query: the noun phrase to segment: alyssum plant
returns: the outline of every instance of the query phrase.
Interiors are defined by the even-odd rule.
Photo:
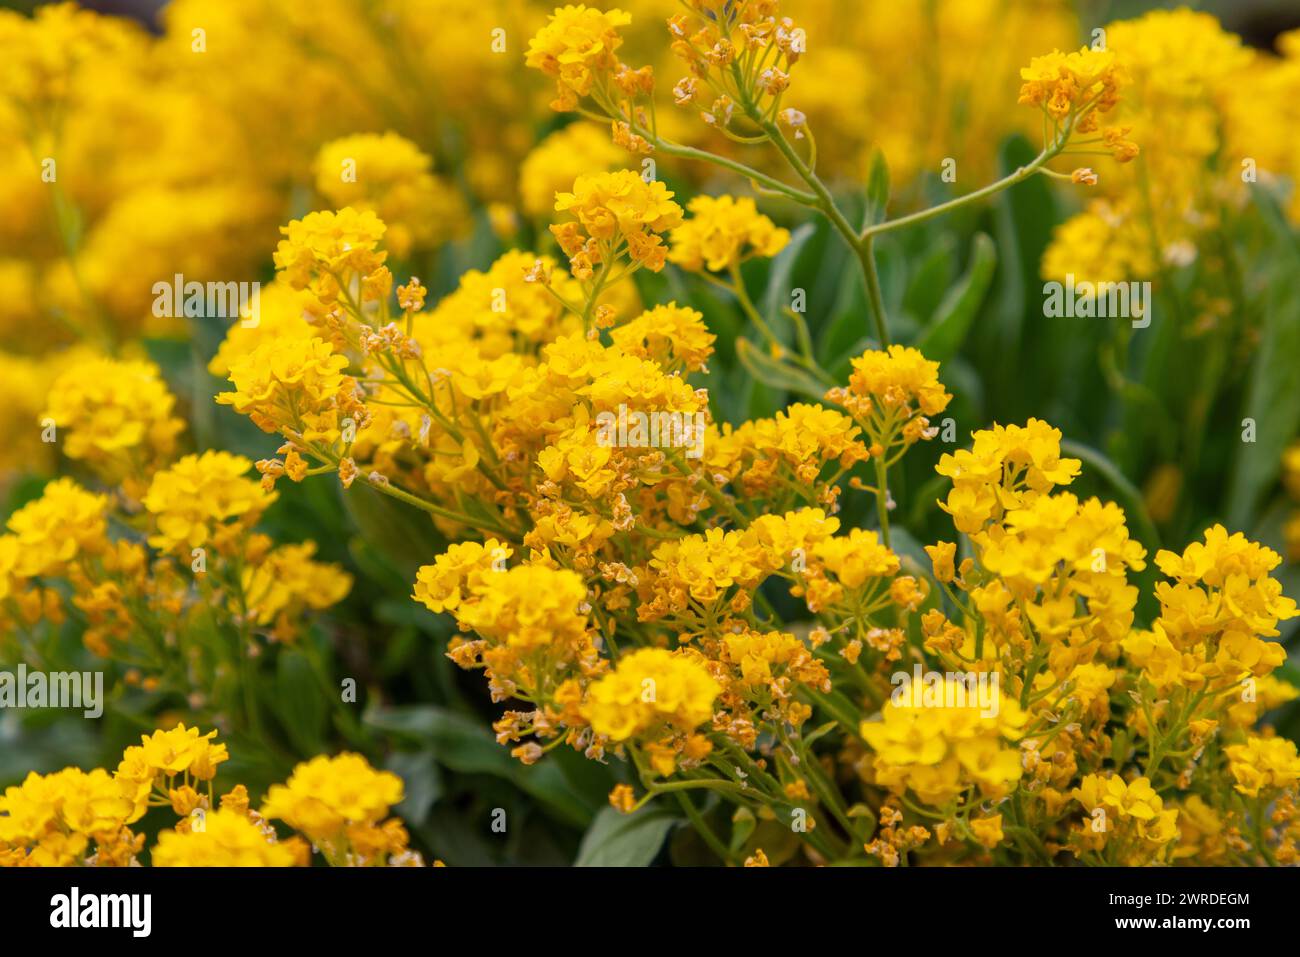
[[[1090,49],[1038,57],[1024,70],[1020,101],[1042,111],[1043,149],[1034,161],[982,190],[896,220],[884,219],[878,166],[868,223],[854,226],[816,173],[816,144],[809,118],[782,104],[807,40],[772,0],[693,2],[668,27],[688,74],[672,92],[740,146],[773,146],[798,182],[659,136],[652,71],[620,62],[622,12],[561,7],[531,42],[526,61],[556,81],[554,108],[599,119],[632,151],[713,162],[745,177],[760,195],[802,205],[829,219],[863,269],[876,341],[838,382],[818,363],[796,310],[797,349],[784,349],[741,279],[742,261],[779,254],[790,238],[744,196],[695,197],[685,211],[662,182],[627,171],[587,173],[555,196],[553,235],[566,260],[513,250],[428,310],[419,279],[397,284],[386,262],[384,221],[369,208],[313,212],[284,226],[257,328],[232,328],[216,361],[231,385],[217,397],[283,443],[247,477],[249,462],[220,452],[175,459],[169,397],[148,366],[108,360],[92,380],[121,377],[154,413],[148,427],[94,441],[106,423],[92,402],[59,415],[88,465],[119,490],[110,499],[63,480],[13,517],[0,544],[0,593],[13,633],[35,645],[67,602],[94,620],[94,648],[168,681],[199,679],[240,707],[230,680],[268,631],[288,643],[305,605],[322,611],[348,591],[346,575],[251,531],[282,480],[362,483],[426,515],[454,544],[419,568],[412,599],[459,625],[447,653],[460,667],[483,672],[494,700],[508,704],[493,729],[525,765],[566,747],[626,770],[609,803],[629,815],[654,802],[677,809],[721,863],[1294,864],[1300,760],[1293,742],[1255,728],[1260,715],[1297,692],[1271,675],[1284,660],[1277,624],[1297,614],[1273,574],[1281,556],[1217,524],[1183,550],[1146,553],[1117,504],[1071,493],[1083,463],[1062,453],[1060,431],[1038,419],[980,429],[937,465],[953,533],[915,557],[900,546],[889,476],[951,402],[937,363],[891,340],[872,249],[875,236],[948,212],[1041,173],[1091,184],[1092,169],[1050,170],[1057,157],[1102,150],[1122,162],[1138,153],[1125,128],[1104,125],[1127,80],[1113,53]],[[308,761],[254,813],[238,787],[213,808],[223,747],[182,728],[131,748],[118,770],[35,775],[0,798],[0,859],[7,863],[129,862],[142,848],[130,827],[154,803],[185,817],[153,850],[154,863],[303,863],[300,840],[269,840],[279,819],[313,842],[331,863],[418,863],[390,810],[402,785],[352,754]],[[691,385],[716,342],[699,311],[676,301],[627,312],[628,277],[670,263],[728,288],[769,348],[763,369],[813,377],[825,395],[737,425],[713,422],[708,391]],[[609,441],[608,416],[706,417],[699,456],[672,442]],[[202,614],[230,642],[221,661],[170,639]],[[875,528],[849,527],[836,516],[851,493],[875,498]],[[1157,566],[1156,616],[1139,622],[1136,573]],[[972,692],[995,674],[996,707]],[[920,668],[926,688],[894,694]],[[207,578],[185,572],[202,555]]]

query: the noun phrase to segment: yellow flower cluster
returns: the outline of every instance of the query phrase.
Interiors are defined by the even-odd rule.
[[[873,772],[876,784],[901,792],[910,789],[924,802],[940,808],[953,802],[966,791],[974,787],[983,798],[999,798],[1008,793],[1023,774],[1019,751],[1008,744],[1015,741],[1023,730],[1026,719],[1014,702],[1002,701],[996,716],[986,716],[972,700],[975,694],[952,679],[946,679],[936,694],[937,704],[922,703],[920,699],[895,705],[892,701],[883,706],[880,722],[863,722],[860,735],[874,751]]]
[[[724,271],[732,269],[751,256],[774,257],[789,243],[789,231],[776,227],[768,217],[759,214],[752,199],[746,198],[700,196],[692,199],[688,207],[693,217],[672,230],[669,261],[689,271]]]
[[[150,539],[150,544],[164,551],[198,548],[210,544],[219,551],[228,549],[242,538],[275,499],[275,492],[267,493],[257,481],[246,477],[253,464],[248,459],[222,451],[209,451],[198,455],[187,455],[155,476],[144,499],[144,506],[155,519],[157,531]]]
[[[635,173],[622,170],[615,172],[587,174],[576,178],[571,192],[556,193],[554,210],[571,214],[575,220],[551,226],[551,231],[569,259],[572,273],[579,280],[591,280],[595,266],[602,266],[602,277],[624,252],[635,266],[643,266],[656,272],[662,269],[668,255],[660,234],[682,223],[682,210],[672,199],[674,194],[657,180],[648,183]]]
[[[402,780],[392,773],[374,770],[364,758],[350,753],[319,757],[297,766],[285,784],[272,786],[259,812],[251,809],[247,789],[241,784],[222,795],[217,806],[213,781],[228,756],[226,746],[213,740],[217,735],[181,725],[142,737],[141,745],[128,747],[116,771],[68,769],[44,776],[33,773],[20,785],[8,788],[0,798],[0,866],[132,866],[140,864],[146,837],[131,830],[150,807],[168,807],[179,819],[173,828],[161,831],[148,861],[158,867],[288,867],[308,864],[314,847],[331,866],[421,866],[420,856],[409,849],[406,828],[388,812],[403,796]],[[269,820],[281,819],[298,833],[282,841]]]
[[[1083,47],[1077,52],[1066,54],[1056,51],[1044,56],[1034,57],[1029,66],[1021,70],[1022,84],[1019,103],[1040,107],[1055,121],[1076,120],[1082,121],[1095,109],[1097,113],[1107,113],[1119,103],[1119,91],[1125,79],[1123,72],[1117,65],[1114,52]]]
[[[664,731],[689,734],[712,717],[712,704],[721,690],[697,655],[686,653],[673,653],[658,648],[643,648],[629,653],[620,659],[613,671],[592,684],[582,711],[595,732],[615,742],[622,742],[639,735],[651,740]],[[664,776],[673,773],[674,761],[663,762],[652,757],[656,771]],[[689,756],[698,759],[708,752],[701,744],[694,743],[687,746]]]
[[[400,820],[388,817],[391,808],[403,799],[402,780],[391,772],[374,770],[363,757],[349,752],[333,756],[319,756],[297,766],[285,784],[272,786],[261,809],[263,818],[281,820],[308,839],[332,865],[361,866],[403,861],[409,838]]]
[[[1175,10],[1108,27],[1109,47],[1029,57],[1072,34],[1071,18],[1055,0],[1023,9],[984,0],[903,5],[893,41],[841,12],[791,0],[689,0],[657,45],[688,66],[673,98],[703,114],[705,127],[655,115],[654,67],[630,68],[619,56],[642,39],[629,14],[580,6],[492,5],[454,0],[433,24],[417,0],[391,0],[380,17],[362,0],[326,0],[324,9],[234,0],[217,11],[176,0],[159,39],[61,4],[28,19],[1,13],[0,184],[0,349],[0,371],[19,385],[3,421],[54,427],[64,455],[101,485],[57,479],[11,515],[0,541],[0,651],[31,654],[76,628],[88,650],[121,663],[123,684],[246,734],[260,731],[263,666],[319,668],[315,614],[346,599],[353,579],[308,542],[278,544],[259,530],[281,479],[336,474],[365,537],[375,495],[417,511],[441,540],[415,574],[411,599],[455,622],[447,657],[487,678],[498,741],[528,765],[563,747],[629,766],[609,802],[626,813],[668,793],[695,822],[702,790],[737,822],[792,822],[790,847],[705,841],[727,863],[837,862],[930,863],[1295,863],[1300,769],[1294,744],[1256,723],[1297,691],[1281,679],[1280,625],[1298,612],[1275,575],[1281,556],[1217,524],[1182,552],[1158,551],[1152,618],[1139,610],[1147,554],[1119,505],[1066,490],[1083,470],[1048,423],[994,424],[939,458],[940,512],[905,457],[955,400],[927,349],[891,344],[871,241],[888,219],[849,224],[828,184],[879,146],[895,167],[893,203],[915,203],[914,176],[960,150],[1042,122],[1044,154],[975,200],[1076,151],[1136,162],[1058,232],[1041,268],[1116,279],[1183,263],[1244,198],[1218,177],[1257,134],[1267,167],[1295,172],[1294,150],[1236,87],[1255,82],[1276,118],[1294,113],[1296,39],[1277,58],[1247,52],[1208,16]],[[402,779],[353,752],[307,759],[254,810],[244,787],[216,794],[227,747],[184,724],[144,736],[116,768],[30,776],[0,798],[0,864],[133,864],[147,843],[131,829],[151,807],[178,815],[150,852],[156,866],[307,864],[314,848],[331,865],[419,864],[393,807],[404,799]],[[828,219],[862,263],[879,345],[852,357],[846,378],[820,368],[803,315],[791,312],[798,352],[777,337],[746,291],[741,264],[786,250],[791,237],[746,196],[696,196],[684,212],[653,166],[700,158]],[[182,456],[182,425],[160,369],[124,342],[141,330],[177,334],[188,317],[150,315],[145,278],[255,275],[276,216],[314,196],[320,208],[281,225],[273,281],[228,331],[208,370],[231,383],[215,400],[278,439],[261,462],[216,449]],[[506,60],[483,47],[502,23],[508,38],[538,29],[520,63],[554,81],[553,108],[612,123],[612,134],[579,120],[532,148],[536,115]],[[788,373],[764,384],[813,396],[764,416],[714,423],[717,388],[731,386],[736,355]],[[688,297],[700,281],[724,287],[771,350],[755,359],[729,334],[721,369],[708,369],[718,339]],[[535,234],[535,249],[510,249],[447,289],[442,244],[476,216],[501,239]],[[898,524],[896,493],[909,510],[953,527],[923,552]],[[59,177],[34,189],[34,158],[57,159]],[[901,676],[926,674],[919,697],[891,695]],[[763,142],[789,166],[740,162]],[[198,23],[212,35],[211,56],[192,56]],[[1005,109],[1019,64],[1022,101],[1035,111]],[[23,433],[14,454],[53,458]],[[655,155],[633,173],[618,148]],[[803,109],[829,118],[818,143]],[[40,358],[74,336],[94,343]],[[387,556],[357,542],[358,564]],[[161,142],[156,173],[139,161]],[[674,165],[667,181],[700,184]],[[642,302],[667,286],[677,300]]]
[[[173,458],[182,422],[169,414],[175,403],[149,362],[92,358],[71,365],[63,390],[50,398],[51,416],[64,428],[70,457],[89,463],[100,480],[120,483],[107,494],[86,489],[67,477],[47,484],[40,495],[10,515],[7,534],[0,535],[0,618],[5,626],[4,650],[19,655],[33,654],[70,613],[82,625],[82,641],[93,654],[131,665],[128,679],[140,683],[143,670],[147,689],[188,690],[188,680],[225,671],[235,646],[208,659],[171,636],[227,628],[250,642],[257,633],[278,641],[294,641],[308,624],[308,611],[325,609],[341,601],[351,589],[352,577],[336,565],[314,561],[314,543],[278,546],[254,528],[277,496],[252,477],[250,460],[219,450]]]
[[[1246,186],[1242,157],[1249,157],[1253,177],[1295,170],[1294,157],[1271,148],[1283,99],[1293,103],[1300,79],[1293,60],[1252,52],[1208,13],[1184,9],[1152,11],[1138,18],[1111,23],[1105,28],[1108,54],[1114,58],[1114,69],[1132,82],[1112,116],[1112,124],[1089,149],[1102,149],[1122,160],[1138,155],[1129,135],[1143,146],[1134,172],[1108,178],[1100,185],[1103,195],[1057,228],[1041,264],[1042,277],[1058,281],[1073,273],[1078,281],[1108,281],[1152,277],[1164,269],[1188,265],[1214,246],[1227,221],[1239,214]],[[1222,321],[1221,310],[1208,300],[1196,320],[1206,324]]]
[[[127,493],[137,498],[142,492],[140,483],[173,457],[178,434],[184,429],[184,422],[173,415],[175,399],[162,381],[159,368],[149,362],[97,358],[71,364],[52,384],[43,418],[66,433],[62,451],[70,458],[83,461],[108,485],[123,483]]]
[[[846,409],[872,441],[869,450],[872,455],[885,458],[887,465],[916,441],[932,439],[938,432],[930,426],[929,418],[945,410],[952,399],[938,378],[939,364],[927,359],[915,348],[892,345],[884,350],[869,350],[853,360],[848,388],[834,387],[825,397]]]
[[[373,211],[345,207],[337,211],[315,211],[280,228],[285,237],[280,241],[273,255],[275,265],[294,289],[308,289],[322,306],[330,306],[342,296],[352,295],[349,285],[353,276],[363,279],[360,295],[362,302],[374,300],[387,292],[387,270],[380,272],[387,255],[378,248],[386,227]]]
[[[1127,781],[1116,775],[1107,776],[1092,774],[1083,779],[1072,795],[1089,814],[1071,837],[1083,854],[1100,851],[1105,845],[1123,848],[1116,863],[1131,865],[1148,864],[1162,859],[1172,848],[1171,844],[1178,836],[1177,822],[1179,810],[1166,807],[1146,776]]]
[[[329,206],[373,213],[387,225],[386,244],[394,256],[405,260],[414,249],[426,249],[455,236],[468,215],[460,195],[431,173],[432,161],[414,143],[390,131],[383,134],[357,134],[325,143],[314,163],[316,190]]]
[[[623,41],[616,30],[632,22],[629,14],[617,9],[605,11],[579,4],[557,8],[546,25],[530,41],[525,63],[556,79],[557,97],[551,104],[552,109],[563,111],[575,109],[580,98],[589,95],[598,82],[605,81],[619,65],[616,53]]]

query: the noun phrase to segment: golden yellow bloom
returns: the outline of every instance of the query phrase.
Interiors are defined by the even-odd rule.
[[[635,795],[631,787],[625,784],[619,784],[612,789],[608,797],[610,805],[625,814],[631,813],[635,804]]]
[[[152,865],[159,867],[287,867],[296,865],[296,855],[289,846],[278,843],[250,820],[247,814],[231,809],[222,808],[205,813],[202,829],[192,828],[184,832],[169,830],[161,832],[151,854]]]
[[[372,212],[345,207],[339,211],[315,211],[280,228],[285,237],[280,241],[274,253],[274,263],[294,289],[309,289],[320,302],[327,305],[337,300],[351,277],[368,277],[382,267],[387,255],[378,248],[385,231],[385,224]],[[363,285],[362,300],[374,298]]]
[[[363,133],[334,140],[322,146],[314,164],[316,190],[334,207],[373,212],[386,225],[385,244],[394,255],[403,259],[414,249],[428,248],[463,231],[460,225],[468,219],[468,211],[454,187],[432,174],[432,160],[410,141],[390,131],[382,134]]]
[[[102,851],[121,840],[125,826],[142,816],[143,808],[137,809],[122,785],[104,770],[96,769],[88,773],[75,768],[68,769],[44,776],[31,772],[21,785],[8,787],[0,797],[0,862],[5,859],[6,852],[15,853],[14,863],[38,866],[71,866],[84,864],[89,856],[89,845],[93,839]],[[132,857],[137,847],[127,847],[127,857]]]
[[[1295,742],[1282,737],[1264,737],[1251,735],[1244,744],[1229,745],[1225,750],[1229,760],[1229,769],[1235,780],[1237,791],[1251,797],[1259,796],[1262,791],[1294,787],[1300,779],[1300,759]]]
[[[65,434],[63,449],[68,457],[85,461],[109,484],[131,479],[134,484],[171,459],[177,434],[185,427],[183,421],[173,415],[175,400],[162,380],[159,368],[150,362],[98,358],[72,364],[51,385],[46,416]]]
[[[716,339],[704,323],[702,314],[696,310],[672,302],[653,308],[611,331],[611,340],[626,353],[640,358],[653,360],[667,371],[679,367],[687,371],[700,371],[713,351],[713,344]]]
[[[354,846],[360,837],[367,842],[378,837],[374,830],[403,797],[403,781],[391,772],[374,770],[362,756],[345,752],[333,757],[322,755],[297,765],[287,783],[271,786],[261,810],[262,816],[283,821],[305,836],[333,858],[361,849]],[[370,854],[360,854],[364,862],[373,862],[386,851],[398,851],[405,841],[388,842],[379,837],[379,846],[369,847]]]
[[[299,621],[305,609],[326,609],[342,600],[351,589],[352,577],[338,565],[312,560],[317,545],[309,542],[295,545],[285,545],[275,549],[259,562],[245,566],[242,578],[245,600],[249,612],[260,625],[275,624],[275,637],[280,640],[291,640],[297,637]]]
[[[106,518],[109,502],[107,497],[86,491],[69,478],[60,478],[48,484],[40,497],[14,512],[9,518],[8,529],[14,534],[17,556],[15,570],[18,575],[29,576],[57,574],[79,554],[95,554],[107,547]]]
[[[187,455],[170,468],[156,474],[144,499],[145,509],[154,516],[156,530],[149,543],[163,550],[198,548],[211,543],[220,550],[229,544],[231,536],[251,528],[277,496],[269,493],[255,480],[245,477],[253,465],[248,459],[227,452],[210,450],[200,455]]]
[[[210,780],[215,774],[215,767],[229,758],[225,745],[213,743],[216,730],[201,736],[198,729],[180,724],[168,731],[155,731],[151,736],[142,736],[142,742],[138,752],[128,748],[124,761],[129,763],[137,756],[143,765],[158,774],[169,776],[181,773],[187,773],[201,780]]]
[[[617,31],[631,22],[631,16],[618,9],[604,11],[579,4],[557,8],[550,16],[547,23],[530,41],[525,60],[526,65],[540,70],[556,80],[557,97],[551,104],[552,109],[563,111],[575,109],[579,98],[590,94],[594,84],[608,76],[619,64],[615,53],[623,42]]]
[[[662,731],[665,725],[681,732],[693,731],[713,715],[713,702],[721,689],[696,656],[653,648],[641,648],[622,656],[613,672],[592,685],[582,711],[596,732],[619,742],[638,736]]]
[[[693,215],[671,233],[672,248],[668,260],[690,271],[722,271],[730,269],[753,257],[774,257],[789,243],[789,231],[775,226],[771,220],[758,212],[752,199],[724,195],[719,197],[699,196],[691,200],[688,207]]]
[[[453,544],[435,559],[434,564],[422,566],[418,572],[413,597],[434,612],[455,611],[467,597],[483,586],[483,579],[486,574],[504,572],[506,562],[514,551],[494,538],[483,543],[467,542]]]
[[[869,350],[853,360],[848,387],[836,387],[827,392],[826,399],[846,409],[862,427],[871,441],[869,451],[889,465],[899,452],[920,440],[929,440],[939,433],[930,426],[928,417],[943,411],[952,399],[938,379],[939,364],[928,360],[916,349],[891,344],[887,350]]]
[[[971,819],[970,825],[976,839],[980,844],[987,848],[994,848],[1005,839],[1002,827],[1003,819],[1001,814]]]
[[[233,360],[229,375],[236,391],[219,393],[215,401],[250,417],[263,431],[274,432],[285,430],[298,434],[307,443],[318,441],[332,443],[338,439],[346,413],[355,409],[358,419],[363,417],[354,379],[342,373],[348,363],[347,357],[336,353],[330,343],[318,338],[287,337],[266,339],[246,355]]]
[[[556,193],[555,211],[570,213],[577,221],[551,226],[551,231],[570,260],[574,276],[579,279],[589,278],[595,265],[611,265],[616,257],[624,253],[636,264],[657,272],[663,267],[667,253],[659,234],[682,223],[682,209],[672,200],[673,194],[658,179],[648,183],[632,171],[621,170],[616,172],[587,174],[577,178],[571,192]]]
[[[1000,426],[975,432],[973,449],[943,454],[935,471],[953,481],[953,489],[941,506],[951,515],[958,530],[969,533],[977,531],[989,520],[999,518],[1007,504],[1027,504],[1055,486],[1071,483],[1081,468],[1080,460],[1060,457],[1060,431],[1037,419],[1030,419],[1025,426]]]
[[[627,153],[611,142],[608,132],[588,122],[575,122],[547,136],[529,153],[520,166],[518,184],[523,211],[534,217],[548,217],[553,210],[555,195],[569,189],[577,178],[584,174],[613,170],[625,164]]]
[[[1061,121],[1073,115],[1081,115],[1094,108],[1103,113],[1113,109],[1118,101],[1119,90],[1126,78],[1116,64],[1115,53],[1083,47],[1078,52],[1066,54],[1056,51],[1044,56],[1033,57],[1029,66],[1019,71],[1023,82],[1019,103],[1042,107],[1054,120]]]
[[[915,688],[914,694],[885,704],[880,721],[864,721],[860,733],[875,752],[876,782],[899,793],[910,789],[925,803],[940,808],[974,786],[985,797],[997,797],[1007,793],[1022,776],[1019,752],[1005,743],[1018,737],[1027,719],[1016,703],[1003,694],[994,715],[984,715],[966,686],[946,676],[934,690],[935,703],[924,700],[932,690]]]

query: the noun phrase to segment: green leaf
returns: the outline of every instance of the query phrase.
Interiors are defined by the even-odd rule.
[[[444,790],[441,773],[433,755],[426,751],[407,752],[399,750],[389,755],[385,763],[385,768],[402,778],[404,785],[404,799],[395,809],[402,819],[414,825],[422,824],[426,819],[432,806],[443,794]]]
[[[439,763],[460,774],[485,774],[508,780],[546,805],[564,820],[579,827],[585,827],[592,817],[590,807],[566,780],[563,772],[554,762],[544,761],[532,766],[525,766],[512,757],[479,720],[438,706],[404,706],[372,709],[363,719],[367,725],[425,747]]]
[[[1300,392],[1295,383],[1296,358],[1300,353],[1300,323],[1295,320],[1300,303],[1290,263],[1285,269],[1280,262],[1273,275],[1264,308],[1260,343],[1255,353],[1242,415],[1255,421],[1255,442],[1241,442],[1231,472],[1226,510],[1229,523],[1235,529],[1250,528],[1256,516],[1260,500],[1277,479],[1284,450],[1294,438],[1300,425]]]
[[[996,247],[988,235],[980,233],[975,236],[971,259],[966,271],[958,282],[948,293],[939,307],[932,322],[924,329],[914,345],[929,359],[943,363],[956,354],[967,334],[990,288],[997,261]]]
[[[317,754],[326,750],[323,738],[328,718],[328,708],[319,683],[308,658],[302,651],[286,648],[278,657],[276,686],[273,700],[277,715],[294,746],[303,754]]]
[[[804,224],[793,231],[787,245],[772,261],[761,307],[763,317],[776,328],[786,325],[784,319],[777,319],[783,315],[782,308],[789,305],[793,271],[797,260],[803,250],[815,233],[815,227],[811,224]]]
[[[735,851],[742,847],[753,833],[758,821],[753,813],[748,807],[737,807],[732,816],[732,831],[730,843],[730,850]]]
[[[737,355],[743,365],[755,379],[772,388],[797,393],[819,401],[828,389],[816,377],[791,363],[773,358],[747,339],[741,339],[736,342]]]
[[[891,192],[890,174],[885,157],[878,145],[873,150],[870,160],[866,196],[867,201],[864,213],[864,227],[884,221]]]
[[[598,813],[583,839],[575,863],[578,867],[636,867],[649,865],[658,854],[668,833],[681,819],[666,811],[646,807],[628,816],[612,807],[607,806]]]
[[[519,766],[502,746],[498,745],[485,726],[473,718],[433,705],[373,709],[365,715],[365,723],[377,729],[414,742],[428,745],[433,756],[442,764],[459,773],[484,773],[511,778]]]
[[[954,257],[954,241],[951,234],[945,233],[939,236],[933,247],[910,276],[904,295],[903,306],[904,311],[911,314],[923,323],[928,323],[936,313],[944,295],[953,283]]]
[[[414,507],[397,501],[359,481],[346,491],[340,490],[344,505],[365,541],[401,572],[407,581],[413,581],[419,566],[430,561],[446,548],[446,542],[425,513]]]

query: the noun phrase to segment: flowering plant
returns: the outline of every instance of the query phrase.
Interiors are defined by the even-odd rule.
[[[46,312],[64,324],[0,355],[22,394],[9,408],[41,442],[16,429],[0,558],[0,666],[108,674],[111,727],[49,736],[21,721],[22,747],[0,767],[0,865],[349,866],[534,859],[651,863],[671,829],[674,860],[720,864],[1283,865],[1300,861],[1297,672],[1287,659],[1296,621],[1292,495],[1300,404],[1287,396],[1285,352],[1298,335],[1286,277],[1297,212],[1278,185],[1298,172],[1261,103],[1292,111],[1300,85],[1292,37],[1276,56],[1248,51],[1211,17],[1180,9],[1113,24],[1080,48],[1066,6],[1053,3],[1041,35],[1016,3],[1002,15],[1015,62],[968,62],[967,38],[999,4],[934,34],[940,61],[920,74],[886,59],[861,92],[883,130],[899,105],[879,102],[882,83],[964,97],[971,127],[1007,138],[1001,156],[934,152],[963,138],[942,112],[898,118],[906,143],[845,119],[831,78],[876,40],[831,32],[821,4],[748,0],[631,3],[632,12],[578,5],[499,12],[452,0],[474,42],[438,34],[440,56],[422,55],[420,5],[332,0],[323,35],[307,13],[253,0],[210,11],[182,0],[169,7],[161,39],[64,4],[0,18],[6,77],[0,128],[23,134],[14,169],[50,157],[51,234],[21,254],[0,234],[0,282],[26,292],[1,305],[0,334]],[[209,108],[238,144],[275,144],[252,162],[167,149],[162,185],[128,175],[144,147],[97,127],[96,109],[132,111],[146,139],[164,126],[141,91],[155,81],[174,102]],[[1118,329],[1026,323],[1038,273],[1083,316],[1124,294]],[[228,275],[262,275],[257,295],[220,314],[203,288]],[[542,814],[564,834],[520,849],[497,838]],[[183,308],[151,311],[136,293],[154,272]],[[111,155],[108,195],[86,180],[86,162]],[[1232,157],[1246,148],[1265,178],[1236,180]],[[0,197],[17,221],[39,203],[17,189]],[[1174,363],[1186,359],[1201,375],[1190,403]],[[89,772],[63,757],[91,746],[104,756]],[[1290,246],[1246,260],[1279,234]]]

